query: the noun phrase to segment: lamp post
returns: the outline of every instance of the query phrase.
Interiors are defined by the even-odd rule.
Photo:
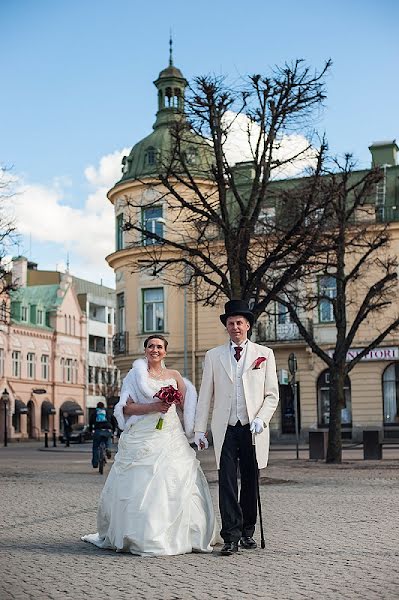
[[[296,439],[296,458],[299,459],[299,427],[298,412],[297,389],[296,379],[297,365],[297,361],[295,353],[290,353],[288,360],[288,365],[289,371],[291,375],[291,385],[293,394],[294,402],[295,431]]]
[[[10,398],[9,392],[8,392],[6,388],[2,394],[1,398],[4,405],[4,447],[8,447],[8,422],[7,424],[8,416],[8,410],[9,396]]]

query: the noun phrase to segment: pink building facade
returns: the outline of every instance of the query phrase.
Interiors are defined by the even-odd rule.
[[[0,442],[42,438],[46,433],[58,435],[62,429],[62,416],[65,411],[73,423],[83,422],[86,413],[85,398],[85,386],[87,325],[72,284],[72,279],[67,273],[57,285],[26,286],[27,259],[19,257],[14,262],[13,276],[19,288],[3,301],[0,329]]]

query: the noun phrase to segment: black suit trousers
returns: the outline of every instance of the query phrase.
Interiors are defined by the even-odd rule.
[[[222,522],[221,536],[225,542],[237,541],[243,536],[253,536],[257,515],[257,486],[258,470],[255,455],[255,449],[252,443],[252,437],[249,424],[242,426],[239,420],[235,426],[228,425],[221,453],[219,472],[219,505]],[[238,472],[240,476],[241,483],[240,494],[238,492]]]

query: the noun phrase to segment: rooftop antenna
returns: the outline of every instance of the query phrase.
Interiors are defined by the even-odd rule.
[[[69,273],[69,268],[70,264],[69,257],[69,252],[67,252],[66,268],[66,273],[70,274]]]
[[[169,48],[169,66],[173,66],[173,45],[172,34],[172,30],[170,27],[170,31]]]

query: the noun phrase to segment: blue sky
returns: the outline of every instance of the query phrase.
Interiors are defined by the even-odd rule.
[[[38,262],[40,268],[54,268],[65,262],[68,252],[72,273],[112,285],[113,275],[103,257],[113,249],[113,216],[104,193],[119,176],[120,154],[151,131],[156,107],[156,93],[152,82],[167,64],[169,29],[173,30],[175,63],[188,79],[199,74],[222,73],[234,78],[256,72],[265,73],[269,67],[300,57],[319,69],[325,59],[333,58],[333,69],[327,80],[328,96],[323,116],[317,127],[326,133],[332,150],[337,153],[353,152],[362,168],[370,164],[368,146],[372,141],[399,138],[397,99],[399,95],[398,61],[399,49],[397,26],[399,19],[399,3],[394,0],[355,0],[324,2],[314,0],[271,2],[267,0],[247,2],[204,0],[195,3],[179,1],[134,2],[127,0],[3,0],[0,4],[0,54],[2,82],[0,128],[0,163],[12,166],[19,193],[15,201],[17,223],[22,233],[20,245],[14,249]]]

